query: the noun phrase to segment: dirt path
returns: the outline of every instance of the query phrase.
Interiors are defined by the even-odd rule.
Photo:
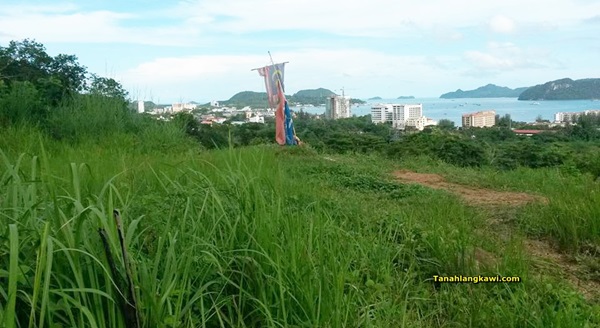
[[[548,198],[521,192],[506,192],[468,186],[447,182],[442,176],[435,174],[419,173],[402,170],[393,172],[393,174],[400,182],[418,184],[435,189],[446,190],[461,196],[467,204],[479,207],[487,210],[490,222],[495,228],[491,230],[495,235],[513,229],[508,222],[497,219],[493,213],[500,207],[506,209],[537,202],[548,204]],[[582,278],[582,273],[586,270],[574,260],[573,256],[560,252],[549,243],[545,241],[525,238],[523,242],[524,250],[531,256],[532,263],[537,270],[543,272],[550,270],[555,270],[572,284],[589,300],[600,301],[600,282],[592,280],[586,280]],[[487,253],[486,257],[494,257],[491,253],[479,249],[480,252]],[[497,262],[497,259],[489,259],[483,262]]]
[[[446,182],[442,176],[435,174],[418,173],[409,171],[397,171],[393,173],[395,177],[404,182],[410,183],[414,183],[437,189],[441,189],[450,191],[463,197],[468,204],[477,206],[494,205],[520,206],[528,203],[537,202],[547,203],[547,199],[543,197],[533,195],[525,193],[509,192],[504,192],[487,189],[472,187]]]

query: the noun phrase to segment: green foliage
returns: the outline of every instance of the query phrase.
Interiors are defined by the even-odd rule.
[[[453,121],[446,119],[442,119],[438,121],[437,127],[442,130],[449,131],[457,130],[456,129],[455,125],[454,121]]]
[[[352,168],[342,164],[328,163],[323,162],[306,165],[301,172],[317,179],[320,179],[331,186],[351,189],[357,192],[366,193],[370,192],[393,199],[399,199],[419,195],[426,192],[423,187],[415,185],[405,185],[390,181],[386,179],[379,173],[362,168]]]
[[[174,147],[161,147],[156,141],[165,139],[152,119],[144,129],[137,124],[130,134],[114,133],[97,140],[71,145],[52,139],[39,138],[44,131],[5,129],[0,144],[0,241],[0,276],[0,317],[14,326],[124,327],[119,300],[97,231],[100,226],[106,230],[114,254],[118,254],[118,239],[111,216],[112,208],[121,209],[142,321],[146,327],[337,327],[468,326],[473,322],[489,327],[540,326],[596,326],[599,322],[598,307],[580,297],[566,282],[529,272],[529,261],[521,248],[500,245],[479,232],[487,228],[479,210],[467,207],[448,193],[397,183],[385,174],[394,164],[378,156],[336,155],[327,158],[307,148],[251,147],[193,154]],[[519,275],[525,280],[519,284],[469,285],[433,284],[431,275],[497,275]],[[472,258],[472,249],[482,247],[495,252],[500,264],[494,268],[479,267]],[[163,125],[193,131],[196,122],[184,114]],[[483,180],[500,176],[443,164],[446,170],[460,170],[459,177],[474,175]],[[584,227],[594,217],[583,205],[576,214]],[[141,138],[132,143],[130,137],[145,132],[160,135],[153,139]],[[535,175],[528,172],[523,176],[546,180],[548,172]],[[530,185],[514,171],[505,174]],[[44,140],[44,151],[39,143],[35,149],[35,140]]]
[[[90,85],[86,85],[86,68],[80,65],[75,56],[62,54],[52,57],[46,53],[43,45],[28,39],[19,42],[11,41],[7,47],[0,46],[0,126],[25,123],[36,124],[49,128],[54,135],[67,134],[73,134],[77,131],[90,134],[101,131],[97,129],[92,132],[84,129],[78,130],[83,126],[69,127],[77,120],[81,121],[80,125],[88,124],[103,124],[107,132],[115,129],[108,124],[121,120],[120,114],[110,118],[93,117],[94,122],[84,123],[86,119],[83,115],[92,114],[82,102],[82,92],[91,97],[115,98],[124,103],[127,94],[121,85],[113,79],[102,78],[92,74]],[[57,120],[65,120],[65,131],[60,132],[56,130]],[[71,108],[79,105],[83,107],[82,111],[72,110],[65,110],[65,106]],[[98,120],[108,120],[103,123]],[[112,107],[108,105],[102,107]]]
[[[13,82],[30,82],[41,93],[42,99],[52,105],[56,105],[65,99],[65,98],[84,90],[86,69],[77,62],[77,57],[70,55],[66,55],[62,54],[52,57],[47,54],[43,45],[34,41],[28,39],[19,42],[15,41],[11,41],[7,47],[0,47],[0,79],[10,87]]]
[[[111,78],[100,77],[94,74],[92,74],[90,86],[88,88],[88,92],[93,95],[97,95],[105,97],[114,98],[118,99],[125,102],[128,95],[128,92],[124,90],[121,84]]]
[[[27,81],[15,81],[8,87],[0,85],[0,127],[11,125],[15,125],[27,123],[30,124],[35,124],[46,119],[49,112],[47,106],[43,101],[42,96],[33,84]]]
[[[401,158],[407,156],[416,156],[427,155],[457,166],[482,166],[485,162],[484,151],[482,146],[477,141],[454,134],[442,133],[416,133],[404,137],[400,140],[391,143],[387,150],[387,155],[391,158]]]

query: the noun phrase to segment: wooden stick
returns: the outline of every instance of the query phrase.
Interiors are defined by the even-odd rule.
[[[125,243],[123,229],[119,211],[116,208],[113,212],[113,216],[115,220],[116,225],[122,252],[123,262],[126,271],[126,275],[128,287],[128,298],[125,306],[126,310],[124,314],[125,315],[126,325],[128,327],[138,328],[141,327],[139,315],[135,293],[135,287],[132,276],[130,264],[129,264],[127,251]]]

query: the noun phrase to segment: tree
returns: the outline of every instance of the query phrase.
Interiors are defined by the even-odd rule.
[[[512,120],[510,114],[505,114],[504,116],[500,117],[500,115],[496,115],[495,119],[496,123],[495,125],[499,127],[507,127],[509,128],[513,126],[514,125]]]
[[[26,39],[19,42],[15,41],[11,41],[7,47],[0,47],[0,80],[3,80],[10,87],[13,82],[29,82],[39,91],[42,98],[50,104],[55,105],[62,101],[66,97],[71,96],[83,90],[85,86],[85,82],[86,68],[78,63],[76,56],[63,54],[53,57],[47,54],[43,45],[32,40]]]
[[[441,119],[440,121],[439,119],[437,126],[442,130],[451,131],[456,129],[454,121],[453,121],[446,119]]]
[[[94,74],[92,74],[90,79],[91,81],[88,87],[88,91],[90,94],[119,99],[125,101],[128,95],[128,92],[124,90],[121,84],[115,80],[111,78],[100,77]]]

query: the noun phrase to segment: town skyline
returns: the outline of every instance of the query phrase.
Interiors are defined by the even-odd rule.
[[[263,80],[250,69],[270,64],[269,50],[275,62],[286,61],[286,93],[323,87],[338,93],[345,87],[346,94],[362,99],[379,96],[387,99],[409,94],[418,98],[436,97],[448,91],[473,89],[490,83],[511,88],[531,86],[566,77],[576,79],[600,77],[600,64],[596,59],[600,54],[600,2],[585,0],[558,0],[551,6],[542,6],[532,0],[477,3],[432,1],[416,4],[379,0],[365,2],[324,3],[311,0],[300,3],[285,1],[275,3],[265,0],[249,3],[241,0],[209,1],[184,1],[168,4],[158,1],[132,1],[124,3],[115,1],[63,2],[9,0],[0,5],[0,46],[12,40],[33,39],[43,44],[51,55],[74,54],[89,71],[118,80],[129,92],[131,97],[159,103],[224,100],[241,91],[264,91]]]

